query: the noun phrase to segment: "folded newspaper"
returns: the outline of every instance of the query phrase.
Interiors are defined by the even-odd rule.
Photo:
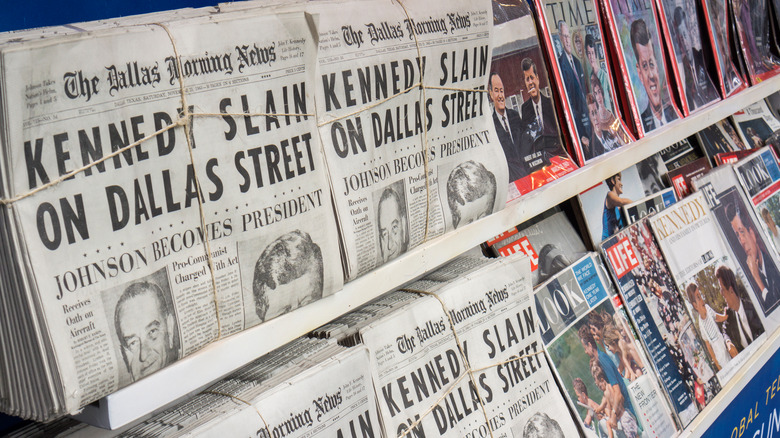
[[[370,352],[375,389],[386,436],[451,437],[480,436],[578,436],[579,432],[569,412],[543,355],[537,316],[532,294],[529,261],[526,257],[512,256],[485,263],[477,259],[461,259],[446,267],[443,275],[436,273],[404,289],[422,296],[399,311],[373,322],[361,330],[361,337]]]
[[[76,411],[82,406],[154,372],[212,342],[340,290],[343,281],[334,216],[314,113],[316,43],[303,13],[269,14],[259,10],[236,14],[205,15],[153,25],[105,26],[98,30],[4,44],[0,49],[2,124],[0,231],[2,235],[2,316],[0,410],[40,421]]]
[[[334,4],[311,4],[310,9],[318,32],[317,85],[315,89],[318,122],[345,256],[344,271],[348,280],[357,277],[431,239],[503,208],[507,198],[508,176],[507,164],[491,118],[486,90],[491,64],[492,7],[489,1],[454,0],[446,2],[411,2],[405,5],[382,1],[358,1]]]

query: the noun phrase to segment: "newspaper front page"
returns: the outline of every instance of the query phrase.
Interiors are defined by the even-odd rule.
[[[537,436],[578,436],[578,431],[544,358],[532,296],[528,261],[525,257],[513,256],[497,260],[488,266],[440,288],[436,292],[441,301],[429,296],[422,297],[406,309],[372,325],[361,333],[370,351],[379,408],[387,436],[421,436],[472,437],[501,436],[514,437]]]
[[[319,37],[316,101],[320,133],[331,182],[338,223],[344,245],[346,278],[353,279],[395,258],[425,241],[462,226],[502,208],[507,198],[508,174],[506,161],[490,117],[486,87],[490,70],[492,15],[490,2],[457,0],[445,3],[408,2],[403,5],[386,1],[354,2],[322,5],[311,9]]]
[[[542,341],[565,393],[580,422],[590,437],[626,436],[639,437],[670,437],[677,432],[666,400],[659,389],[650,365],[635,339],[619,298],[614,297],[611,284],[596,253],[590,253],[537,288],[535,292]]]
[[[48,343],[43,346],[53,368],[48,372],[64,392],[65,404],[60,413],[69,412],[141,378],[214,341],[332,293],[342,286],[335,225],[313,111],[315,44],[303,13],[267,16],[247,14],[126,28],[8,47],[2,52],[5,135],[2,163],[6,171],[8,198],[41,190],[6,207],[18,234],[24,264],[31,268],[26,288]],[[192,124],[179,124],[184,91],[188,112],[212,115],[192,118]],[[52,186],[47,184],[91,164],[84,170]],[[273,117],[249,116],[261,113],[302,114]],[[47,68],[39,68],[40,59],[46,59]]]

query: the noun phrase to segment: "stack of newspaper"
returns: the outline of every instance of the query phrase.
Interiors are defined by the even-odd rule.
[[[148,436],[256,436],[260,437],[347,436],[382,436],[372,388],[368,356],[365,347],[346,349],[331,341],[299,338],[289,344],[266,355],[190,398],[155,415],[140,423],[115,431],[108,431],[77,423],[71,420],[60,420],[49,426],[33,425],[15,432],[18,437],[44,434],[48,436],[110,436],[125,437]]]
[[[404,289],[421,296],[400,310],[372,322],[359,331],[370,353],[374,384],[386,436],[398,436],[407,431],[413,436],[461,437],[470,435],[495,436],[575,436],[579,434],[543,355],[535,304],[533,300],[528,258],[512,256],[486,263],[484,259],[460,258],[419,282],[412,283]]]
[[[348,279],[354,278],[449,230],[461,227],[502,208],[507,198],[507,165],[490,116],[486,91],[491,65],[492,8],[488,1],[408,2],[404,4],[373,0],[344,3],[314,3],[309,6],[319,37],[316,96],[317,116],[345,256],[344,271]]]
[[[281,14],[257,9],[235,14],[214,14],[211,10],[164,14],[125,22],[83,25],[89,31],[57,30],[20,33],[0,48],[2,149],[0,155],[0,211],[2,304],[0,308],[0,410],[22,417],[45,420],[68,413],[156,371],[214,341],[340,290],[343,282],[335,222],[314,113],[316,43],[303,12]]]

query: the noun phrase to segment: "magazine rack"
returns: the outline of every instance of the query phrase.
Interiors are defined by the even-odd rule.
[[[643,159],[756,101],[780,89],[780,76],[770,79],[699,111],[684,119],[678,120],[627,146],[602,156],[587,166],[508,204],[504,210],[416,247],[401,257],[345,285],[342,291],[255,327],[216,342],[152,375],[101,399],[85,408],[76,418],[99,427],[116,429],[153,413],[200,389],[268,352],[383,294],[415,279],[504,230],[508,229],[566,200]],[[725,408],[758,368],[768,361],[780,346],[780,331],[776,331],[769,339],[688,429],[683,436],[696,436],[704,431]]]

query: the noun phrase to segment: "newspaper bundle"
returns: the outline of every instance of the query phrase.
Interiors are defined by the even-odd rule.
[[[451,272],[467,271],[460,275],[444,272],[443,276],[436,273],[406,288],[423,296],[400,311],[372,323],[360,332],[370,352],[376,392],[386,436],[434,437],[497,436],[578,436],[579,433],[543,356],[536,311],[531,291],[529,263],[526,257],[514,256],[497,259],[485,266],[481,261],[478,268],[466,259],[455,261],[456,265],[444,267]]]
[[[739,367],[766,338],[764,333],[771,329],[756,305],[752,284],[733,255],[721,231],[730,209],[724,203],[736,201],[728,198],[728,192],[719,193],[717,188],[711,189],[703,185],[702,189],[648,219],[678,291],[697,322],[703,339],[707,340],[706,349],[716,360],[715,368],[722,384],[726,383]],[[719,208],[710,209],[708,205],[709,198],[713,200]],[[691,357],[694,361],[702,355],[694,352]],[[706,365],[705,356],[698,359],[699,363]],[[721,350],[721,341],[725,344],[726,355]],[[724,204],[718,204],[722,195]],[[701,306],[705,306],[705,312],[701,312]]]
[[[559,380],[572,407],[590,437],[671,437],[677,432],[667,403],[657,384],[655,375],[639,344],[627,319],[620,299],[616,295],[597,254],[591,252],[535,289],[535,297],[542,340]]]
[[[729,363],[730,357],[712,354],[725,351],[725,345],[716,344],[719,339],[713,335],[713,340],[703,335],[711,335],[703,324],[694,325],[670,271],[653,236],[647,220],[642,220],[630,226],[601,244],[601,248],[627,310],[666,393],[671,406],[683,427],[687,426],[720,390],[722,380],[715,374],[723,369],[725,374],[737,369],[736,363]]]
[[[490,116],[486,89],[491,63],[492,8],[489,1],[447,1],[398,4],[387,1],[359,1],[311,6],[319,38],[317,70],[316,104],[323,150],[329,172],[338,224],[345,254],[344,271],[349,280],[395,258],[425,241],[503,208],[507,198],[507,165]]]
[[[118,437],[155,436],[163,435],[167,437],[190,436],[221,436],[225,437],[252,436],[260,438],[284,437],[299,438],[318,436],[347,437],[381,437],[381,428],[371,381],[371,374],[367,351],[363,346],[347,349],[332,343],[307,359],[306,363],[290,367],[285,362],[295,361],[298,356],[306,354],[307,344],[302,342],[298,349],[288,349],[287,354],[263,359],[227,377],[181,405],[172,407],[121,433]],[[309,338],[310,342],[329,344]]]
[[[343,282],[333,210],[313,112],[315,41],[303,13],[265,15],[258,10],[237,15],[209,15],[161,24],[120,27],[4,45],[0,53],[2,101],[2,129],[0,230],[3,234],[2,293],[2,376],[0,409],[11,414],[41,420],[68,413],[156,371],[214,341],[333,293]]]

